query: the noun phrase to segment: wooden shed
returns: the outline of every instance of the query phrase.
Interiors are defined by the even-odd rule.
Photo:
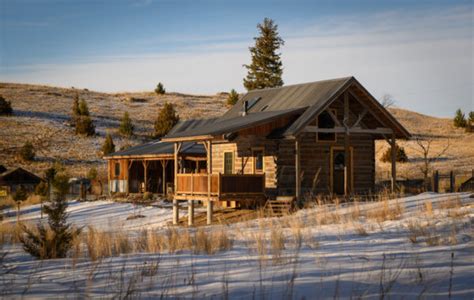
[[[6,191],[6,194],[10,194],[15,192],[18,187],[23,186],[27,191],[33,192],[35,188],[42,180],[41,178],[34,174],[20,167],[14,169],[8,170],[0,174],[0,186],[2,189],[2,191]]]
[[[173,221],[178,223],[178,200],[187,200],[191,225],[193,201],[204,201],[208,203],[208,224],[212,219],[212,203],[219,203],[259,201],[279,196],[312,197],[318,193],[346,195],[368,193],[374,189],[375,179],[375,139],[386,140],[391,146],[395,145],[396,139],[409,139],[411,134],[353,77],[342,78],[268,89],[250,91],[233,107],[221,117],[206,124],[185,130],[171,132],[161,142],[174,143],[174,192],[175,207]],[[207,174],[182,174],[177,166],[179,158],[189,142],[200,143],[205,147]],[[396,188],[396,172],[395,151],[396,147],[392,147],[392,188]]]

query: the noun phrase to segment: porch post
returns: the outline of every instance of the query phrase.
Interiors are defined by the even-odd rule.
[[[194,201],[192,200],[188,200],[188,224],[189,226],[193,226],[194,224]]]
[[[296,175],[295,181],[296,185],[295,187],[295,191],[296,199],[300,201],[301,193],[301,178],[300,173],[301,175],[300,156],[300,142],[298,138],[296,138],[295,141],[295,177]]]
[[[125,160],[126,166],[126,192],[127,196],[129,195],[130,187],[130,173],[129,171],[133,163],[133,161],[129,162],[129,160]],[[122,166],[122,161],[120,163]],[[122,167],[121,168],[122,170]]]
[[[207,183],[208,187],[208,195],[207,216],[207,223],[209,226],[212,222],[213,214],[213,204],[211,201],[211,190],[212,184],[211,186],[212,174],[212,141],[208,140],[210,141],[207,141],[207,152],[208,150],[207,157],[208,181]]]
[[[348,92],[344,92],[344,115],[343,124],[345,128],[344,143],[344,194],[347,198],[351,191],[351,183],[350,172],[351,174],[350,165],[351,164],[350,157],[350,151],[349,128],[349,96]]]
[[[166,169],[167,161],[165,160],[161,160],[162,170],[162,185],[163,195],[165,196],[167,195],[166,186]]]
[[[148,192],[147,191],[147,171],[148,163],[145,159],[142,163],[144,168],[144,193]]]
[[[397,154],[396,143],[395,135],[396,134],[392,133],[392,137],[390,141],[391,149],[391,192],[394,193],[396,189],[396,158]]]
[[[178,157],[179,147],[178,143],[175,143],[174,146],[174,188],[173,209],[173,225],[177,225],[179,222],[179,203],[176,197],[177,191],[177,184],[178,164]]]

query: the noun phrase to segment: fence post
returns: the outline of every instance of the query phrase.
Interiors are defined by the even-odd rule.
[[[455,192],[455,180],[454,171],[450,171],[450,192],[453,193]]]

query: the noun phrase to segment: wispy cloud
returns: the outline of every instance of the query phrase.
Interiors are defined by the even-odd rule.
[[[323,19],[316,24],[291,28],[280,25],[281,32],[286,41],[283,49],[284,79],[286,83],[304,82],[334,77],[353,75],[360,79],[377,97],[387,93],[394,95],[400,106],[437,115],[450,115],[455,107],[474,110],[473,83],[473,68],[472,9],[468,7],[458,7],[441,11],[391,11],[362,18],[347,16],[342,16]],[[35,65],[10,68],[0,71],[0,80],[7,81],[32,82],[81,87],[103,91],[150,90],[159,81],[164,82],[168,90],[197,93],[213,93],[237,87],[242,92],[242,79],[245,75],[245,70],[241,65],[250,62],[248,47],[252,42],[252,37],[202,36],[197,35],[188,37],[182,36],[173,39],[194,41],[171,51],[159,53],[144,50],[138,54],[131,52],[113,56],[109,55],[80,58],[77,63]],[[151,40],[147,46],[152,49],[155,43]]]

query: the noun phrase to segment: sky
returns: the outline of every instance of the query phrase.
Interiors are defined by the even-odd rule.
[[[253,45],[257,32],[256,25],[266,17],[274,19],[286,44],[281,48],[285,85],[354,75],[378,100],[388,93],[395,101],[396,106],[435,116],[450,117],[458,107],[466,111],[474,111],[473,77],[474,63],[473,42],[474,0],[464,1],[380,1],[376,0],[344,1],[206,1],[110,0],[106,1],[26,0],[0,0],[0,81],[43,84],[108,92],[135,91],[152,91],[158,82],[162,82],[167,91],[198,94],[212,94],[233,89],[245,93],[242,80],[246,73],[244,65],[250,63],[249,47]]]

